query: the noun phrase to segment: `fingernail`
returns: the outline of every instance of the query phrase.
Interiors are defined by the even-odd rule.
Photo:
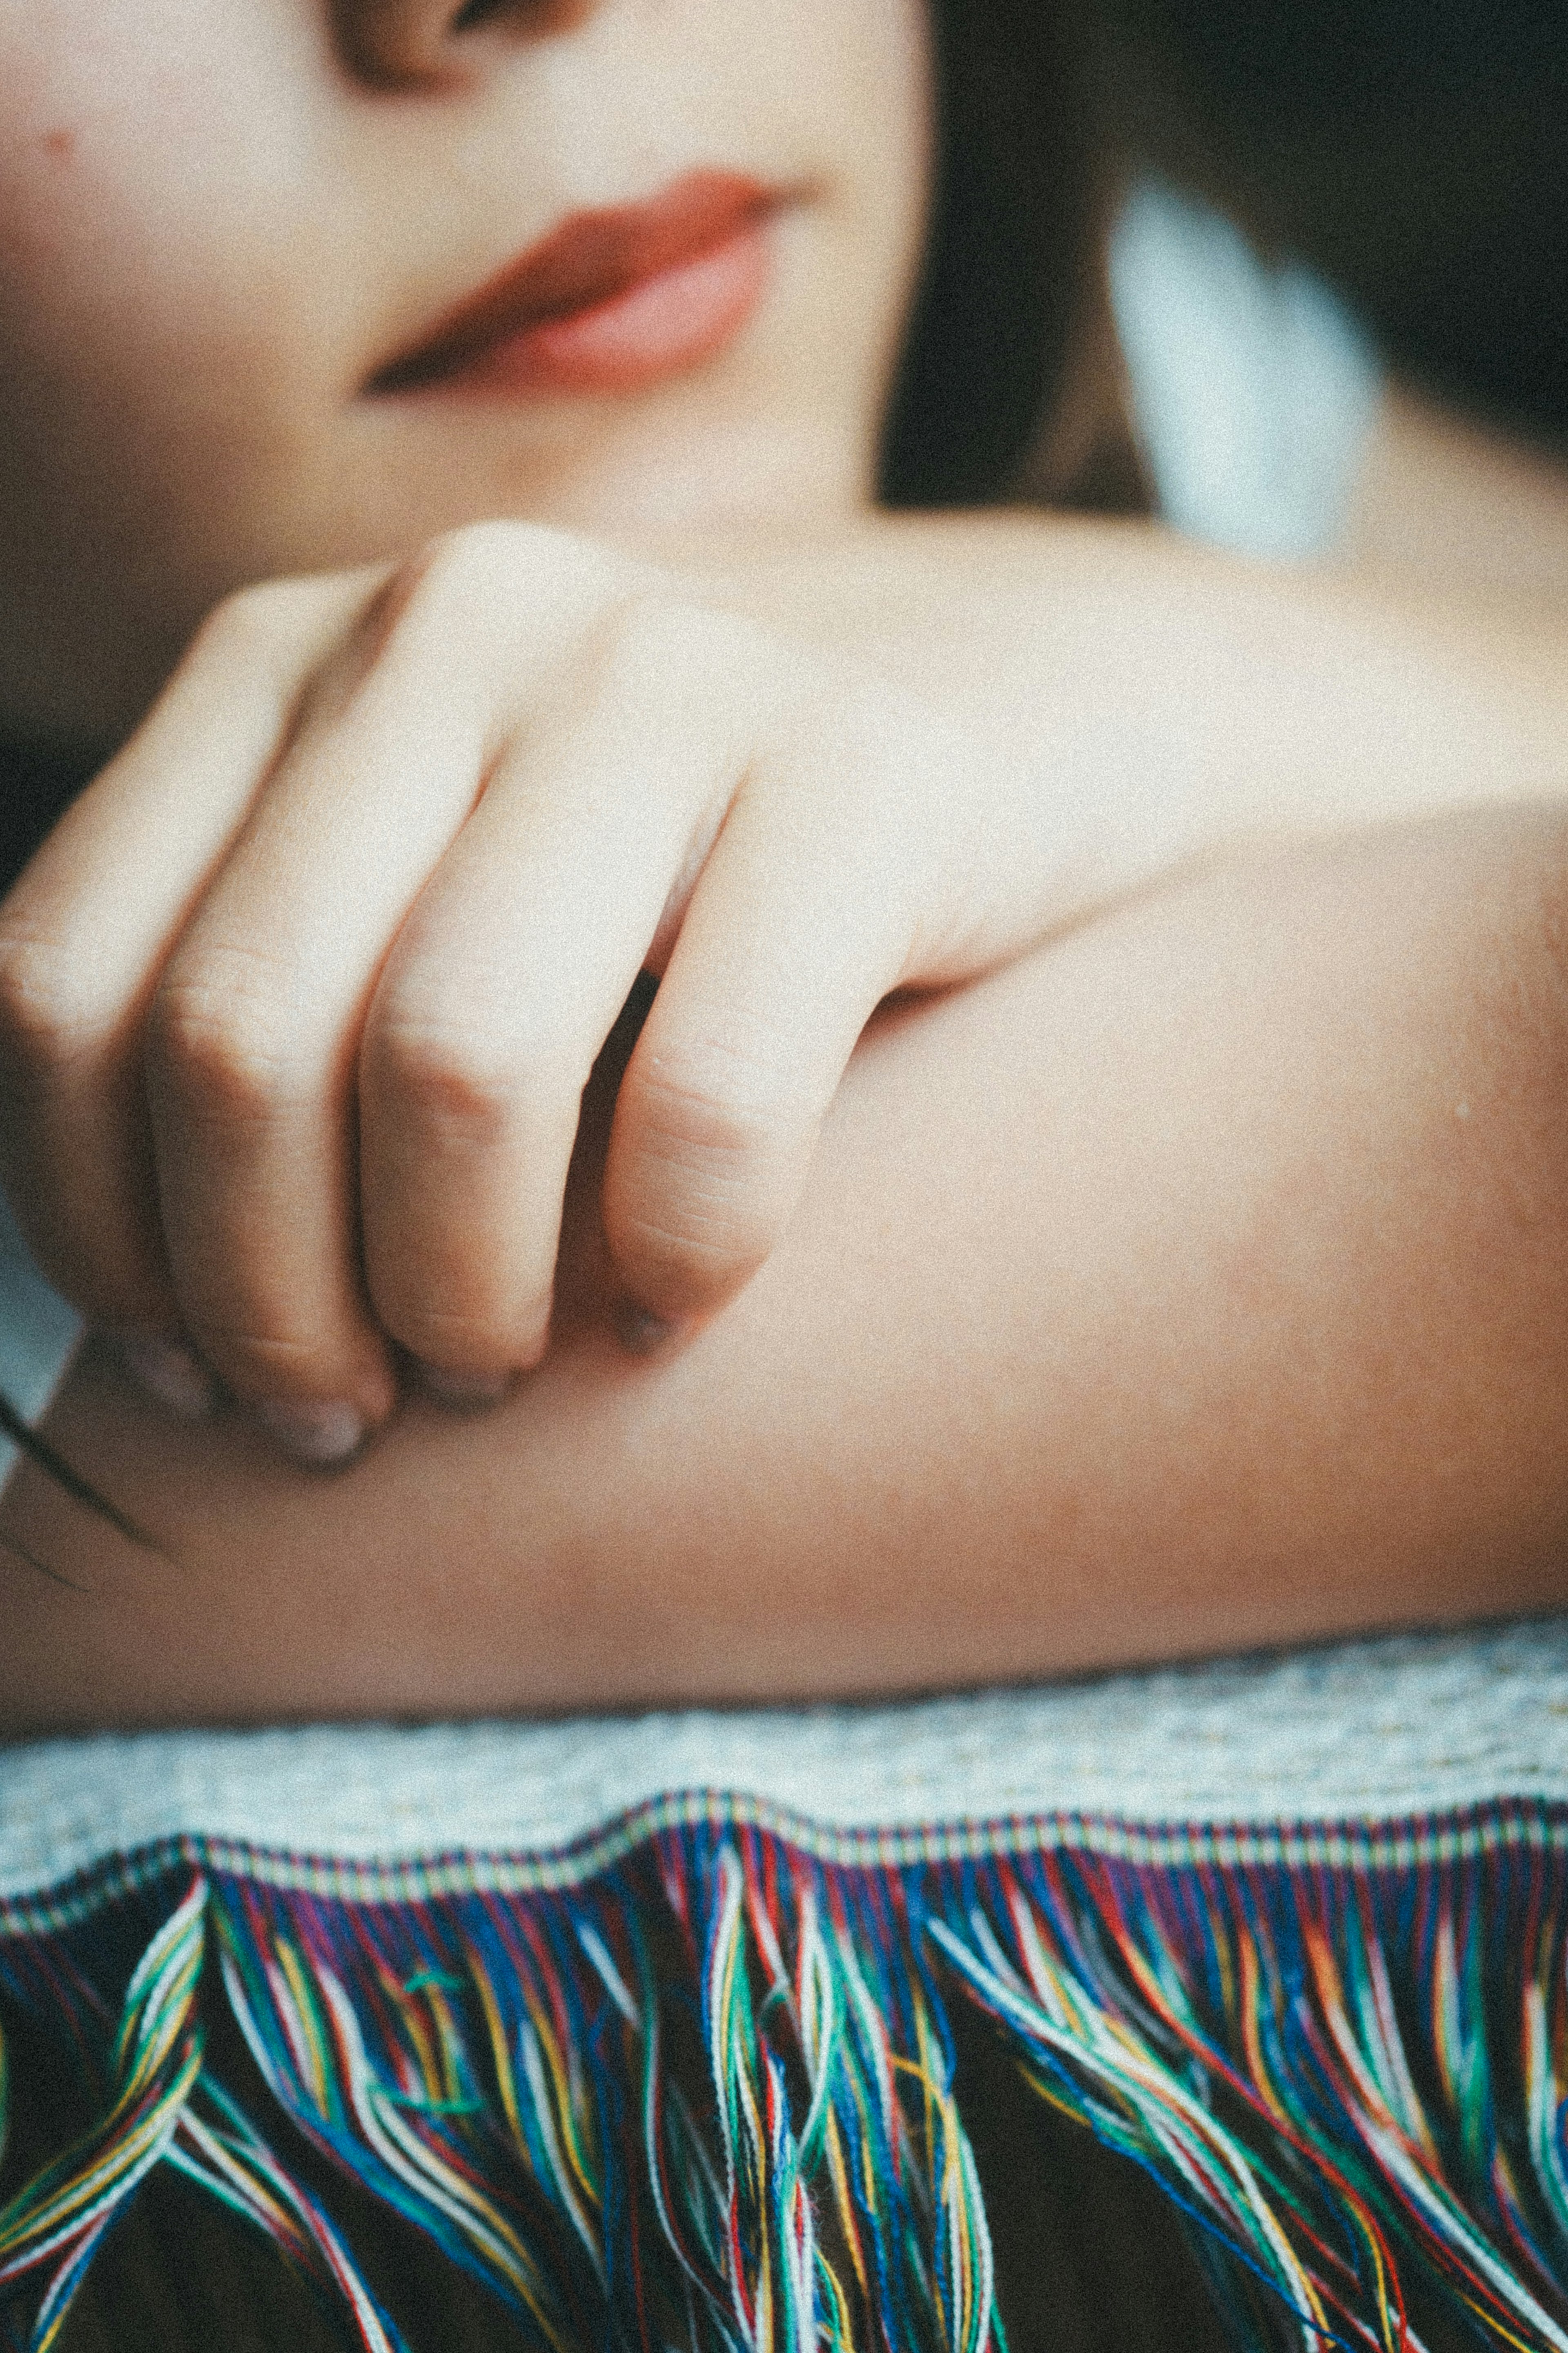
[[[321,1469],[342,1467],[353,1459],[365,1445],[368,1434],[364,1420],[356,1409],[346,1403],[304,1404],[268,1400],[255,1407],[256,1418],[285,1452],[302,1466]]]
[[[626,1352],[638,1356],[650,1355],[673,1337],[679,1327],[630,1302],[624,1302],[616,1309],[615,1318],[616,1335]]]
[[[188,1346],[153,1334],[121,1334],[116,1340],[120,1355],[129,1374],[151,1397],[181,1419],[194,1423],[209,1418],[216,1409],[217,1391],[214,1380]]]
[[[453,1375],[419,1360],[416,1360],[417,1375],[424,1388],[436,1401],[451,1411],[468,1413],[481,1412],[499,1404],[505,1398],[513,1384],[510,1374],[489,1378]]]

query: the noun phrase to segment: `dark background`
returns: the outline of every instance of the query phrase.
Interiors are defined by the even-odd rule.
[[[1399,368],[1432,390],[1568,448],[1568,0],[1100,0],[1102,77],[1114,131],[1132,147],[1232,203],[1264,240],[1302,253],[1356,298]]]

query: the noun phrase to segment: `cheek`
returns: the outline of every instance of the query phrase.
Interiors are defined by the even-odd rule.
[[[266,256],[289,248],[279,224],[301,189],[304,139],[279,38],[303,30],[289,12],[238,6],[234,0],[44,0],[26,44],[0,37],[0,394],[10,423],[57,414],[63,430],[83,403],[112,443],[144,429],[153,439],[204,390],[204,378],[222,373],[232,395],[241,353],[250,360],[289,316]]]
[[[166,663],[165,635],[187,629],[211,598],[212,557],[191,517],[198,494],[219,510],[240,500],[258,448],[276,434],[274,383],[298,334],[297,298],[279,279],[279,254],[298,279],[299,245],[288,232],[307,195],[300,91],[310,86],[279,45],[308,31],[310,12],[237,0],[35,0],[24,38],[10,10],[0,11],[0,707],[26,712],[34,682],[68,662],[84,672],[124,658],[139,676]]]
[[[162,280],[176,290],[212,277],[235,223],[264,190],[288,185],[299,129],[271,97],[285,89],[259,36],[268,12],[237,10],[230,0],[205,11],[188,0],[149,0],[132,8],[122,0],[45,0],[44,30],[13,55],[0,43],[0,220],[5,221],[7,280],[18,266],[31,277],[24,291],[46,308],[113,308],[130,299],[144,303]]]

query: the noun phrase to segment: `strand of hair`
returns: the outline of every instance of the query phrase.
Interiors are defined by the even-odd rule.
[[[0,1430],[64,1492],[138,1547],[162,1556],[162,1546],[144,1530],[89,1482],[24,1419],[8,1398],[0,1393]],[[21,1546],[11,1546],[20,1554]],[[46,1568],[44,1574],[57,1575]]]

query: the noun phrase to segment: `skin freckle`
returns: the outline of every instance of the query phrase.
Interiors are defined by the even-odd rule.
[[[69,162],[74,156],[77,145],[77,132],[66,128],[55,128],[43,134],[41,144],[46,153],[53,160],[62,164]]]

